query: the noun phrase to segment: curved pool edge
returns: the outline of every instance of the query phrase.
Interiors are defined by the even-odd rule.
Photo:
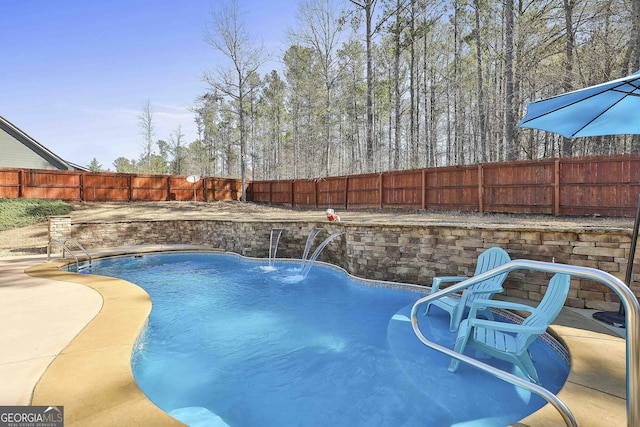
[[[568,350],[571,363],[570,372],[565,384],[557,395],[564,402],[574,415],[579,427],[627,426],[626,407],[626,341],[621,338],[584,329],[561,325],[553,323],[549,332]],[[552,427],[565,426],[563,419],[553,406],[547,405],[514,425],[516,427]]]
[[[28,274],[37,277],[86,285],[100,293],[104,302],[102,309],[51,363],[34,388],[31,405],[65,405],[66,425],[170,425],[180,426],[184,425],[154,405],[139,388],[134,380],[130,363],[133,348],[147,321],[151,308],[151,299],[140,287],[124,280],[100,276],[68,273],[58,269],[70,261],[63,260],[39,264],[24,271]],[[566,346],[571,360],[571,372],[559,395],[573,413],[580,427],[626,426],[625,380],[626,372],[625,343],[623,339],[580,328],[553,324],[550,332]],[[514,425],[518,427],[563,426],[563,420],[553,407],[547,405]],[[105,252],[101,257],[143,252],[138,250]]]
[[[134,346],[147,321],[151,308],[151,299],[143,289],[129,282],[109,277],[71,273],[59,270],[70,261],[60,260],[34,266],[24,271],[31,276],[52,280],[81,284],[96,290],[103,298],[103,305],[96,315],[54,359],[37,382],[32,394],[31,405],[59,405],[65,407],[65,426],[109,426],[146,425],[185,426],[153,404],[140,389],[134,379],[131,367],[131,358]]]

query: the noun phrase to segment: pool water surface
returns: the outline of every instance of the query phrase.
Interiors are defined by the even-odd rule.
[[[153,304],[148,326],[133,355],[132,364],[135,379],[147,396],[160,408],[189,425],[244,426],[501,426],[518,421],[546,403],[538,397],[462,363],[456,373],[447,372],[450,359],[422,345],[413,333],[409,319],[411,307],[424,294],[417,291],[365,285],[350,278],[342,270],[316,264],[303,281],[299,278],[299,264],[277,261],[270,270],[266,260],[251,260],[228,254],[204,253],[178,253],[95,260],[91,273],[123,278],[140,286],[150,294]],[[545,342],[538,339],[531,349],[543,385],[555,393],[561,388],[569,372],[568,362]],[[448,314],[434,307],[428,316],[419,316],[420,327],[429,339],[452,348],[456,335],[448,330]],[[476,353],[469,354],[512,373],[513,365]]]

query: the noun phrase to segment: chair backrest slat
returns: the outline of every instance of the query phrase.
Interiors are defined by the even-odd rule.
[[[474,276],[476,276],[511,261],[511,260],[507,252],[498,247],[493,247],[488,249],[479,255]],[[480,290],[493,288],[497,285],[501,286],[506,278],[507,274],[506,272],[487,279],[483,281],[470,286],[470,289]],[[481,293],[470,296],[467,302],[468,306],[474,299],[481,298],[490,298],[494,292],[488,292],[486,295]]]
[[[570,285],[570,276],[565,274],[558,273],[553,276],[546,291],[542,300],[530,316],[523,321],[523,325],[539,327],[542,326],[547,327],[558,315],[563,307],[567,297]],[[516,339],[520,348],[525,348],[529,345],[536,339],[538,335],[525,333],[519,333]]]

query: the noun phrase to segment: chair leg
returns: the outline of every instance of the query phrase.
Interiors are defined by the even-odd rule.
[[[459,353],[463,353],[469,338],[472,328],[465,324],[465,332],[459,331],[459,332],[455,342],[454,351]],[[456,372],[459,365],[459,360],[454,358],[453,358],[450,363],[448,370],[450,372]]]
[[[541,386],[541,383],[538,376],[537,371],[532,361],[529,357],[523,357],[517,359],[519,363],[516,363],[530,381],[535,383]]]
[[[460,305],[454,309],[452,313],[450,313],[450,329],[449,327],[450,332],[456,332],[462,319],[463,312],[464,310],[464,306],[460,307]]]
[[[432,304],[431,303],[427,303],[426,310],[425,308],[424,316],[427,316],[431,307]]]

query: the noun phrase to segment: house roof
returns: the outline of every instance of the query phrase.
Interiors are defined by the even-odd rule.
[[[27,148],[32,151],[54,167],[60,170],[84,170],[88,171],[88,169],[83,167],[66,161],[48,149],[0,115],[0,129],[7,133],[11,137],[18,142],[22,144]]]

